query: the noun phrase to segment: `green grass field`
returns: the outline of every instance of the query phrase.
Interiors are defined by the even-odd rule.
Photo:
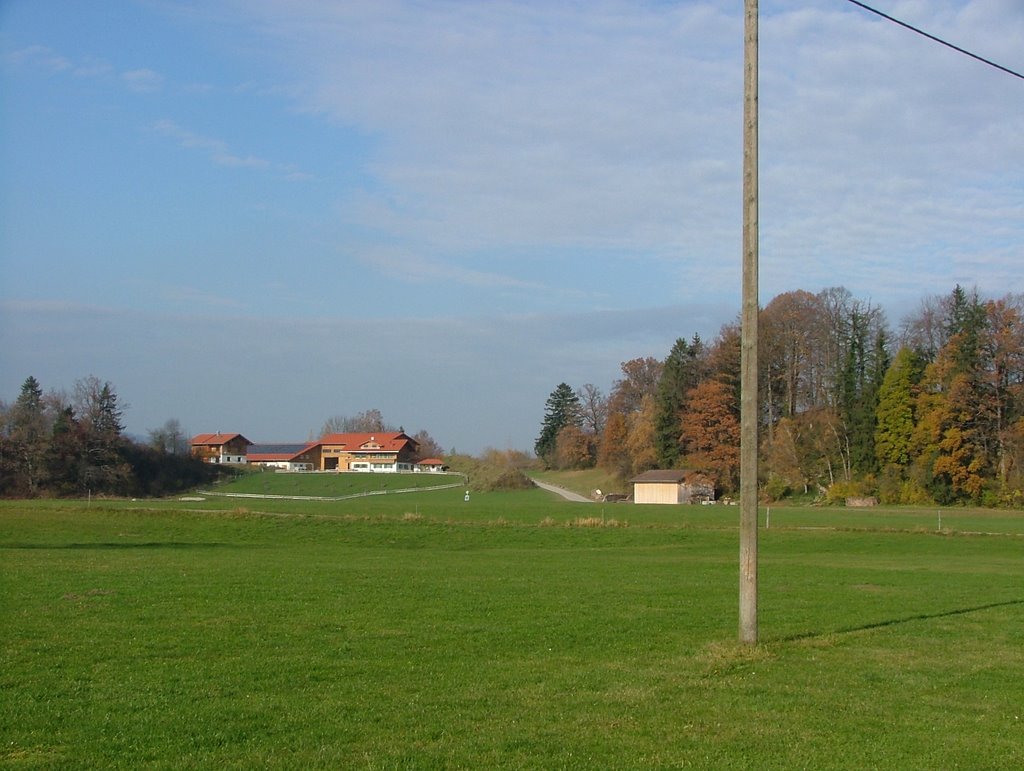
[[[235,479],[209,488],[218,493],[319,497],[343,497],[359,494],[391,493],[412,488],[424,488],[463,483],[462,477],[456,474],[392,473],[279,473],[272,471],[258,471],[243,474]]]
[[[738,543],[736,508],[569,504],[541,492],[474,494],[467,504],[460,489],[325,502],[275,500],[0,502],[0,765],[15,768],[771,768],[1016,769],[1024,765],[1024,514],[946,510],[938,532],[937,511],[772,509],[770,529],[760,531],[760,645],[737,645]]]

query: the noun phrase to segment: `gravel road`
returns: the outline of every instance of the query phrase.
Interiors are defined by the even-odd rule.
[[[532,479],[533,483],[537,486],[543,489],[557,494],[570,501],[585,503],[594,503],[591,499],[557,486],[534,479]]]

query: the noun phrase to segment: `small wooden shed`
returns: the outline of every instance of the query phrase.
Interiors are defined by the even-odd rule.
[[[634,491],[633,498],[635,503],[672,504],[689,503],[701,503],[715,500],[714,484],[706,475],[690,470],[651,470],[631,479]]]

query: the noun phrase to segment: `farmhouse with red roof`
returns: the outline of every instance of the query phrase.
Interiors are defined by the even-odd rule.
[[[224,434],[217,432],[196,435],[190,442],[190,450],[192,455],[207,463],[246,464],[248,449],[252,443],[242,435],[238,433],[230,433]]]
[[[329,471],[413,472],[418,443],[403,432],[377,432],[373,433],[340,433],[324,435],[319,441],[321,457],[320,470]]]
[[[447,468],[440,459],[432,458],[418,461],[419,444],[403,432],[330,433],[315,442],[255,445],[240,434],[199,434],[190,441],[192,455],[210,463],[253,464],[290,471],[420,472],[443,473]]]

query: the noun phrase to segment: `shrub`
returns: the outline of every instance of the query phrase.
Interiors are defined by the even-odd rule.
[[[825,502],[829,505],[845,505],[847,498],[869,498],[875,494],[875,486],[870,479],[866,480],[843,482],[835,482],[825,490]]]
[[[789,485],[781,476],[772,473],[763,487],[763,492],[766,499],[770,502],[779,501],[791,492]]]
[[[877,486],[878,497],[881,503],[889,505],[900,503],[904,481],[901,467],[891,464],[883,470]]]
[[[935,503],[934,499],[924,487],[915,479],[909,479],[903,483],[901,490],[899,502],[904,504],[913,505],[930,505]]]
[[[531,465],[532,461],[521,453],[513,451],[506,452],[487,450],[480,459],[465,455],[449,456],[448,461],[451,469],[467,475],[469,486],[474,490],[483,492],[494,491],[510,491],[528,489],[534,485],[522,470]]]

